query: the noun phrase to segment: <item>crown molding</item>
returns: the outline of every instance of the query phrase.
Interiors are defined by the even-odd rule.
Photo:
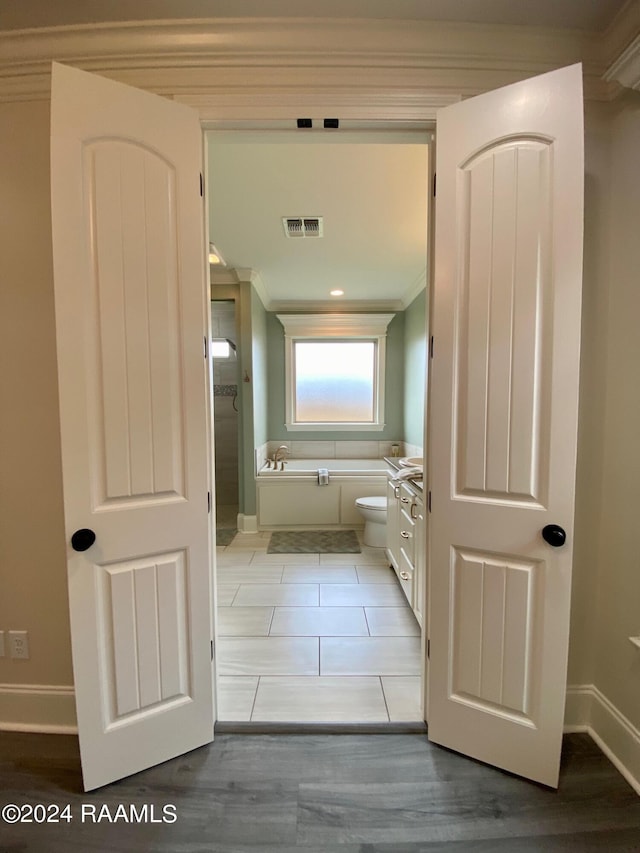
[[[211,299],[215,298],[215,289],[235,286],[241,283],[251,283],[262,303],[265,310],[271,310],[269,297],[259,272],[249,268],[231,268],[219,269],[211,267],[209,280],[211,295]]]
[[[309,92],[280,92],[263,92],[258,97],[254,94],[237,93],[177,94],[173,98],[198,110],[205,129],[222,128],[226,130],[271,127],[278,129],[277,122],[294,119],[301,115],[314,120],[322,120],[333,110],[338,110],[341,121],[366,122],[392,121],[398,129],[424,128],[429,121],[435,125],[436,114],[439,109],[460,100],[460,93],[445,94],[432,92],[399,91],[395,92],[368,92],[364,101],[361,94],[338,92],[327,93]]]
[[[311,337],[317,335],[338,337],[343,335],[354,336],[380,337],[386,335],[388,325],[395,316],[395,313],[365,313],[361,311],[354,313],[312,313],[308,312],[299,314],[287,313],[275,314],[285,329],[285,337]]]
[[[427,285],[427,271],[426,266],[414,282],[405,292],[401,300],[403,309],[409,308],[408,307]]]
[[[629,85],[626,81],[630,75],[632,80],[634,75],[633,69],[628,66],[631,58],[629,54],[640,35],[640,0],[627,0],[609,25],[602,34],[599,44],[600,52],[600,62],[603,68],[602,77],[607,89],[608,100],[612,100],[620,94],[621,90]]]
[[[265,308],[272,312],[285,314],[300,313],[334,314],[370,312],[396,313],[405,309],[401,300],[352,300],[348,301],[338,300],[333,301],[323,300],[274,300]]]
[[[611,66],[640,33],[640,0],[627,0],[611,22],[603,32],[600,38],[601,61],[607,67]]]
[[[640,91],[640,36],[639,34],[614,63],[609,67],[604,76],[605,80],[619,83],[622,87],[634,89]]]
[[[39,100],[49,97],[51,58],[192,104],[206,121],[216,119],[221,96],[233,105],[237,117],[245,116],[249,106],[255,118],[255,96],[315,95],[319,109],[337,94],[348,96],[366,92],[377,97],[405,99],[405,107],[417,110],[428,106],[433,114],[439,105],[576,62],[583,62],[586,96],[598,100],[608,99],[611,87],[601,77],[610,62],[604,61],[600,35],[578,31],[516,26],[419,21],[303,19],[221,19],[130,22],[0,32],[0,100]],[[613,45],[625,27],[619,26],[608,38]],[[254,104],[241,103],[244,96],[254,96]],[[435,100],[420,105],[420,97]]]

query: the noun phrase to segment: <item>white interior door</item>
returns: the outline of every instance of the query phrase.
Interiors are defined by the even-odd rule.
[[[573,66],[516,84],[446,108],[438,113],[435,279],[432,324],[434,336],[430,414],[432,474],[429,709],[429,737],[433,741],[547,785],[557,786],[565,699],[571,578],[577,420],[583,212],[583,120],[581,67]],[[559,525],[566,533],[566,543],[560,546],[561,534],[550,530],[551,545],[541,535],[547,525]]]
[[[95,788],[213,740],[213,721],[210,530],[208,510],[208,391],[202,340],[208,325],[201,184],[202,136],[197,114],[185,106],[55,63],[52,81],[52,201],[55,290],[65,513],[73,660],[79,734],[85,788]],[[72,548],[71,537],[77,530],[94,531],[96,542],[81,552]],[[79,535],[81,547],[91,544],[90,535]]]

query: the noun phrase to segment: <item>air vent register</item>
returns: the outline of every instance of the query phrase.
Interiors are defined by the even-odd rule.
[[[322,217],[283,217],[282,221],[285,233],[288,238],[318,238],[323,236],[323,221]]]

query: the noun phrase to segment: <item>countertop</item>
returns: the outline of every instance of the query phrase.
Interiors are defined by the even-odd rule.
[[[405,466],[400,465],[400,459],[404,457],[383,457],[384,460],[391,469],[398,472],[405,470]],[[423,479],[409,479],[404,481],[410,486],[421,492],[423,491]]]

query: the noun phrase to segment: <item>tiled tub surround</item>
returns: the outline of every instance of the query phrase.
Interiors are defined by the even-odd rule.
[[[270,533],[239,535],[229,547],[218,550],[218,714],[220,720],[275,722],[412,722],[421,721],[420,630],[382,551],[362,546],[362,554],[265,554]]]
[[[297,440],[271,440],[255,449],[255,471],[258,472],[266,463],[268,457],[273,455],[278,448],[283,445],[288,447],[290,459],[303,459],[322,458],[327,460],[332,459],[380,459],[393,456],[393,447],[398,446],[398,456],[411,455],[419,455],[412,452],[413,445],[406,445],[400,440],[386,440],[382,441],[366,440],[313,441]]]

